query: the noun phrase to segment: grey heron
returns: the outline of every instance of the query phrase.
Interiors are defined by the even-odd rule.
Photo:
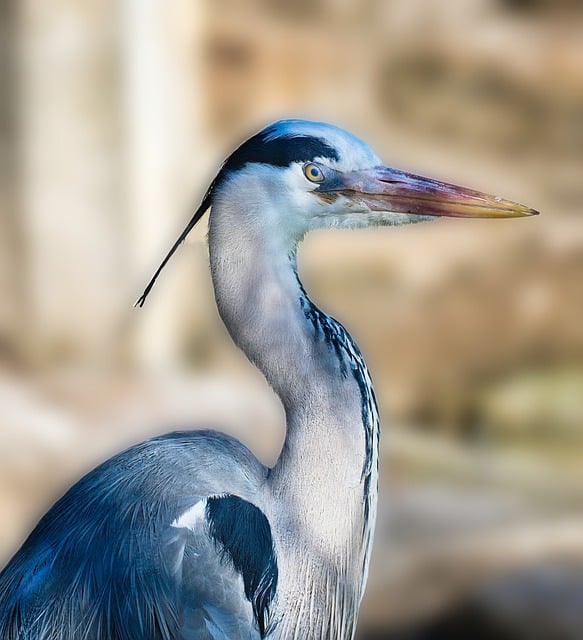
[[[0,575],[0,637],[4,640],[106,639],[110,640],[235,639],[352,639],[366,582],[376,514],[379,420],[372,382],[360,350],[342,325],[319,309],[306,294],[297,274],[296,248],[306,233],[314,229],[398,225],[447,216],[508,218],[532,215],[536,211],[500,198],[386,167],[366,144],[337,126],[300,120],[286,120],[272,124],[244,142],[225,161],[198,208],[137,302],[142,305],[161,269],[206,210],[211,208],[208,237],[211,273],[218,310],[235,343],[262,372],[282,402],[286,417],[286,440],[274,468],[266,468],[239,441],[214,431],[179,432],[151,439],[113,457],[83,477],[45,515]]]

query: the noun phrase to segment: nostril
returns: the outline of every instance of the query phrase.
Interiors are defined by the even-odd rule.
[[[404,183],[400,180],[383,178],[379,178],[379,181],[384,183],[391,184],[402,184]]]

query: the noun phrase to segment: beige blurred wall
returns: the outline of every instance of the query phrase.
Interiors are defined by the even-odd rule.
[[[176,317],[182,295],[168,290],[161,305],[141,322],[132,321],[129,310],[142,282],[149,275],[164,244],[169,242],[189,212],[198,181],[207,179],[200,160],[208,143],[201,128],[200,57],[195,46],[200,40],[202,7],[198,3],[174,2],[170,13],[163,2],[84,3],[68,2],[40,3],[32,1],[12,4],[3,24],[11,38],[5,41],[6,68],[13,90],[4,94],[6,141],[2,218],[4,243],[2,276],[6,293],[3,314],[5,341],[18,356],[35,367],[65,364],[111,366],[128,358],[141,366],[165,366],[178,360]]]
[[[108,358],[117,348],[113,331],[122,304],[125,225],[123,221],[119,134],[120,130],[117,95],[115,3],[44,3],[24,1],[15,9],[17,42],[18,87],[9,99],[17,101],[18,117],[17,137],[18,185],[17,197],[27,260],[22,286],[26,289],[28,329],[23,350],[31,359]],[[118,278],[122,287],[113,289],[110,282]]]

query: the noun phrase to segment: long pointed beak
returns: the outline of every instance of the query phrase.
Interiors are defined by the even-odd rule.
[[[347,173],[342,178],[342,185],[337,185],[334,190],[361,201],[371,210],[427,216],[469,217],[476,218],[510,218],[537,215],[538,211],[514,202],[466,188],[386,167],[375,167],[369,170]]]

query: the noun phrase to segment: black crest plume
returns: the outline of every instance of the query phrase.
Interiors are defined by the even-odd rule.
[[[185,240],[189,233],[212,204],[212,194],[216,180],[215,180],[208,189],[200,205],[187,225],[166,255],[162,262],[153,275],[141,295],[133,306],[143,307],[146,299],[154,285],[160,273],[182,242]]]

